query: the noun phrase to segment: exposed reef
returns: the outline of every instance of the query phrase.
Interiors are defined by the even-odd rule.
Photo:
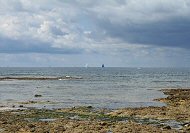
[[[55,132],[62,133],[60,132],[71,133],[126,133],[130,132],[139,133],[150,133],[148,132],[166,133],[190,132],[190,89],[166,89],[162,90],[167,96],[166,98],[156,99],[157,100],[166,103],[167,106],[161,107],[152,107],[130,108],[126,108],[114,110],[102,109],[96,109],[91,106],[83,107],[78,107],[59,109],[54,109],[50,110],[44,109],[34,109],[36,108],[24,109],[20,108],[16,110],[0,111],[0,132],[5,133],[14,132],[18,133],[25,132],[29,133],[30,132],[41,133],[49,132],[53,133]]]

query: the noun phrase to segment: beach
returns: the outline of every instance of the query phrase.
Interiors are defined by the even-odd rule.
[[[147,107],[127,108],[115,109],[101,109],[95,108],[91,106],[77,107],[70,108],[48,109],[40,109],[20,107],[19,109],[11,110],[0,110],[0,132],[5,133],[13,132],[24,133],[36,132],[49,133],[47,132],[54,133],[54,132],[61,133],[61,132],[70,133],[126,133],[130,132],[139,133],[143,132],[144,133],[154,132],[159,133],[165,133],[190,132],[190,89],[165,89],[161,90],[167,97],[165,98],[155,99],[156,101],[163,102],[167,105],[166,106],[160,107],[155,107],[151,106]]]
[[[0,0],[0,133],[190,133],[190,40],[189,36],[190,30],[190,0],[94,0]]]

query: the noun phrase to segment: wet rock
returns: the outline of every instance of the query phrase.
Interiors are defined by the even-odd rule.
[[[36,101],[30,101],[28,102],[32,104],[37,103]]]
[[[41,97],[43,96],[39,94],[35,94],[34,97]]]
[[[91,106],[87,106],[88,109],[94,108]]]
[[[20,108],[21,106],[21,108],[25,106],[21,105],[19,105]]]
[[[164,126],[163,129],[170,129],[172,128],[168,125],[166,126]]]
[[[188,131],[190,131],[190,123],[184,123],[183,125],[185,130]]]
[[[186,127],[190,127],[190,123],[184,123],[183,126]]]

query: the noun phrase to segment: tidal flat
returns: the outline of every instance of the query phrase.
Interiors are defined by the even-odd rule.
[[[163,93],[168,96],[166,98],[156,99],[155,100],[166,103],[167,106],[161,107],[154,107],[152,106],[148,107],[130,108],[114,109],[116,110],[101,109],[93,108],[92,106],[80,107],[67,108],[59,109],[44,109],[26,108],[22,107],[18,109],[14,110],[0,110],[0,133],[8,133],[12,132],[21,133],[28,133],[32,132],[37,133],[76,133],[129,133],[127,132],[142,133],[140,132],[147,133],[153,132],[160,133],[175,133],[182,132],[186,133],[190,132],[190,89],[163,89]]]

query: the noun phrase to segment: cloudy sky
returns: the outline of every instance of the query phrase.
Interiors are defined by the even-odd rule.
[[[90,66],[99,66],[103,63],[107,66],[114,67],[118,66],[125,67],[190,67],[190,0],[0,0],[0,66],[68,66],[85,66],[86,63]]]

